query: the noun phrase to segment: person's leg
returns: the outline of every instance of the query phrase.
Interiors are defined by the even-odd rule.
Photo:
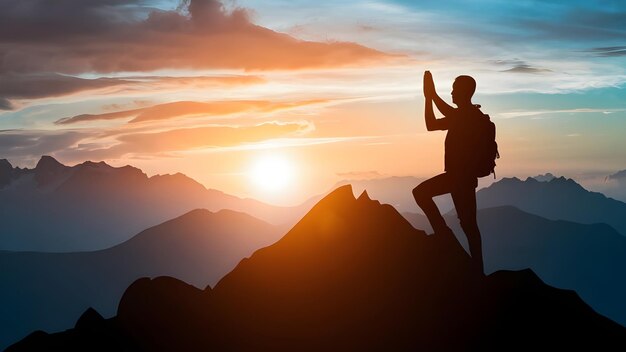
[[[462,228],[468,240],[469,247],[472,258],[480,272],[484,273],[482,250],[482,244],[480,231],[477,222],[476,198],[475,187],[464,185],[451,192],[452,197],[460,222]]]
[[[418,206],[423,210],[429,221],[435,233],[450,231],[445,221],[433,200],[434,196],[450,193],[452,186],[449,176],[445,173],[433,177],[419,184],[412,192]]]

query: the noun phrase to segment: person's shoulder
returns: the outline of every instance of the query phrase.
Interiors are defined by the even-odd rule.
[[[473,106],[467,107],[463,110],[463,114],[473,117],[480,118],[489,118],[489,115],[484,113],[481,109],[481,105],[475,104]]]
[[[452,107],[450,111],[444,116],[447,117],[451,117],[453,118],[458,116],[463,112],[457,107]]]

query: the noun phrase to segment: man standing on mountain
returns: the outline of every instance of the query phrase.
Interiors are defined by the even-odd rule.
[[[462,228],[468,239],[470,253],[477,269],[484,274],[481,237],[476,218],[476,196],[477,178],[494,173],[495,158],[499,157],[495,140],[495,127],[487,115],[481,113],[479,105],[474,105],[471,100],[476,88],[476,81],[471,76],[458,76],[453,83],[452,100],[457,108],[452,107],[437,95],[431,73],[427,70],[424,75],[425,117],[427,131],[448,130],[445,142],[445,172],[423,182],[413,189],[414,198],[429,220],[436,234],[452,234],[432,198],[436,196],[450,193]],[[444,117],[436,119],[433,109],[433,102]]]

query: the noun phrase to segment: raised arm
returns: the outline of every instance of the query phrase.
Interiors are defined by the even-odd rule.
[[[438,119],[435,116],[433,108],[433,104],[434,86],[430,72],[426,71],[424,75],[424,84],[425,106],[425,113],[424,111],[426,127],[428,131],[441,130],[448,130],[448,121],[446,118]]]
[[[433,94],[432,99],[436,106],[439,111],[445,116],[449,116],[453,113],[454,109],[454,107],[453,107],[448,104],[441,98],[438,95],[433,86]]]
[[[435,104],[438,110],[445,116],[450,116],[454,112],[454,108],[448,104],[437,94],[436,90],[432,76],[429,71],[425,71],[428,72],[429,78],[428,82],[429,86],[428,90],[431,96],[431,98]]]

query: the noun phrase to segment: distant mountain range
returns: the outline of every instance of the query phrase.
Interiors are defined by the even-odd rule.
[[[0,252],[0,281],[2,285],[0,292],[0,350],[34,330],[59,331],[73,324],[77,315],[92,306],[107,317],[113,316],[123,292],[132,282],[141,277],[153,277],[165,275],[176,277],[200,288],[215,284],[225,274],[234,268],[239,261],[257,249],[275,243],[289,228],[274,226],[246,214],[223,209],[215,213],[205,210],[194,210],[182,216],[145,230],[120,245],[102,251],[71,253]]]
[[[199,208],[211,210],[228,209],[244,212],[273,224],[294,225],[322,196],[316,196],[297,207],[281,207],[270,205],[251,199],[242,199],[213,189],[209,189],[183,174],[147,176],[139,169],[129,166],[116,168],[103,163],[85,162],[71,167],[63,165],[50,156],[43,156],[34,169],[15,168],[5,159],[0,160],[0,250],[58,252],[87,251],[102,249],[121,243],[145,228]],[[551,219],[561,219],[584,223],[604,222],[614,227],[622,234],[626,234],[626,204],[585,189],[572,180],[548,174],[522,180],[507,177],[480,190],[477,196],[479,208],[508,205]],[[334,187],[351,184],[358,193],[366,190],[375,198],[392,205],[400,212],[420,212],[410,191],[423,180],[415,177],[389,177],[369,180],[343,180]],[[450,196],[436,197],[437,203],[444,213],[453,209]],[[488,186],[491,180],[481,179],[481,186]],[[612,179],[621,179],[618,172]]]
[[[586,224],[597,223],[607,223],[626,236],[626,203],[607,197],[601,193],[588,191],[572,179],[557,177],[549,172],[522,180],[515,178],[504,178],[494,182],[488,178],[480,179],[477,195],[477,202],[478,208],[485,208],[508,205],[514,206],[522,210],[550,219],[559,220],[567,220]],[[352,184],[356,192],[361,192],[365,190],[374,198],[384,203],[392,205],[401,213],[422,213],[416,204],[410,191],[425,179],[410,177],[392,177],[364,180],[345,180],[338,183],[334,187]],[[455,209],[449,194],[434,199],[443,214]],[[611,176],[612,183],[626,178],[621,176],[625,172]]]
[[[505,178],[477,192],[477,198],[478,208],[485,208],[508,205],[516,207],[524,211],[554,220],[566,220],[585,224],[602,223],[610,225],[626,237],[626,203],[607,197],[600,193],[588,191],[573,180],[559,177],[546,182],[540,182],[533,178],[528,178],[524,181],[516,178]]]
[[[626,348],[626,329],[596,313],[571,291],[559,290],[546,285],[529,270],[496,272],[486,277],[475,271],[467,254],[453,237],[440,234],[431,236],[413,228],[393,207],[373,201],[364,193],[356,200],[349,185],[334,191],[322,200],[278,242],[255,252],[249,259],[245,259],[213,288],[201,290],[172,278],[140,279],[128,287],[121,300],[116,317],[106,320],[93,310],[86,310],[73,329],[55,335],[37,331],[6,351],[57,350],[69,351],[152,350],[184,351],[199,350],[259,351],[416,350],[524,350],[542,348],[573,349],[588,346],[598,350]]]
[[[610,225],[626,237],[626,203],[607,197],[601,193],[588,191],[575,181],[564,177],[557,177],[548,173],[523,180],[516,178],[504,178],[485,187],[480,189],[476,193],[477,205],[479,209],[510,205],[529,213],[535,214],[551,220],[566,220],[585,224],[604,223]],[[354,181],[354,188],[358,193],[367,190],[368,194],[384,203],[391,204],[401,213],[421,213],[411,193],[412,188],[424,180],[413,177],[391,177],[378,179]],[[436,197],[435,201],[443,214],[455,210],[450,197],[446,196]],[[338,186],[344,185],[353,181],[341,181]]]
[[[499,270],[518,270],[530,267],[547,284],[562,288],[575,290],[580,296],[598,312],[626,326],[626,306],[623,301],[626,296],[626,238],[606,224],[582,224],[560,220],[549,220],[520,210],[511,206],[503,206],[478,210],[478,217],[483,243],[485,269],[487,273]],[[455,214],[449,214],[444,217],[466,249],[466,239]],[[404,216],[417,228],[430,230],[430,225],[424,215],[404,213]]]
[[[244,212],[271,223],[291,226],[305,214],[315,202],[311,201],[294,208],[273,206],[251,199],[242,199],[217,190],[209,189],[183,174],[147,176],[139,169],[129,166],[116,168],[103,163],[86,162],[71,167],[63,165],[50,156],[43,156],[34,169],[13,168],[6,159],[0,160],[0,250],[57,252],[86,251],[102,249],[121,243],[145,228],[181,215],[194,209],[202,208],[210,210],[229,209]]]

